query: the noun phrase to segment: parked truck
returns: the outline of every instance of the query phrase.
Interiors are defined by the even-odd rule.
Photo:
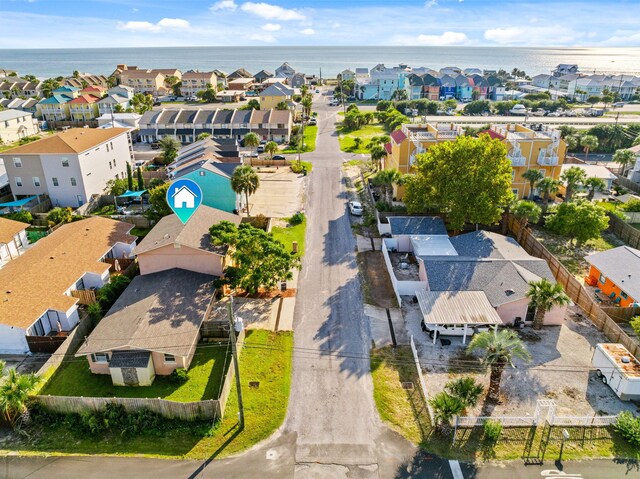
[[[604,384],[608,384],[620,399],[625,400],[640,400],[640,363],[622,344],[612,343],[598,343],[592,358],[592,365],[596,370],[596,374]]]

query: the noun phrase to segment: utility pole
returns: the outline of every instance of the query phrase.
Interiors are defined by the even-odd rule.
[[[229,320],[230,326],[230,337],[233,360],[235,372],[236,384],[238,399],[239,412],[238,413],[238,420],[240,429],[244,429],[244,411],[242,394],[239,368],[236,343],[235,324],[233,309],[233,296],[231,296],[228,305]]]
[[[343,91],[343,82],[342,78],[340,78],[339,83],[340,87],[341,99],[343,106],[343,112],[346,117],[346,103]]]

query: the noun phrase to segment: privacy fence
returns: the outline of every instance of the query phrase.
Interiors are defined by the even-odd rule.
[[[617,236],[629,246],[633,248],[640,248],[640,230],[635,228],[610,212],[608,212],[609,220],[609,229]]]

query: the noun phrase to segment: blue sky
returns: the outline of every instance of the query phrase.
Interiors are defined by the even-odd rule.
[[[323,45],[548,46],[587,47],[640,46],[640,0],[579,0],[562,2],[545,0],[422,0],[320,0],[314,1],[262,0],[185,0],[0,0],[0,48],[39,48],[252,45]]]

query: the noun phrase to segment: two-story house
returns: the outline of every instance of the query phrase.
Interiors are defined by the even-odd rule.
[[[260,93],[259,100],[261,109],[266,110],[276,108],[279,103],[283,102],[288,103],[292,103],[294,92],[293,88],[291,88],[281,83],[276,83],[267,87]]]
[[[199,91],[205,91],[210,86],[215,89],[217,84],[217,78],[214,71],[203,72],[196,70],[189,70],[182,75],[181,84],[181,92],[184,97],[195,97]]]
[[[35,135],[40,132],[37,121],[32,114],[24,111],[8,109],[0,111],[0,144],[9,144],[23,138]]]
[[[99,110],[98,106],[99,98],[93,95],[83,94],[72,100],[68,103],[71,120],[81,122],[85,122],[97,118],[99,115]]]

